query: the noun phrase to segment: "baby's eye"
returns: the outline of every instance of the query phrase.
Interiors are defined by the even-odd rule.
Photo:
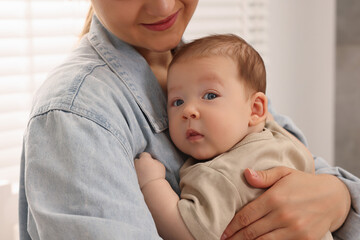
[[[178,100],[173,101],[172,106],[179,106],[183,104],[185,102],[181,99],[176,99]]]
[[[203,98],[207,100],[211,100],[216,98],[219,96],[217,94],[213,93],[206,93]]]

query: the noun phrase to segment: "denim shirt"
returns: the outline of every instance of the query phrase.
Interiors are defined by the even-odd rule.
[[[83,39],[64,64],[53,70],[35,96],[29,122],[24,136],[21,168],[19,206],[20,239],[146,239],[160,239],[153,220],[139,188],[133,161],[141,152],[147,151],[166,166],[166,178],[174,190],[179,194],[179,178],[178,171],[186,157],[175,148],[170,140],[168,131],[165,96],[145,59],[133,48],[117,38],[104,28],[94,15],[90,31]],[[325,161],[317,159],[317,171],[338,175],[348,186],[353,195],[353,208],[346,223],[341,229],[347,230],[341,236],[359,235],[359,230],[356,226],[359,221],[359,180],[342,169],[329,167]],[[276,121],[304,141],[302,134],[288,118],[275,114]],[[347,236],[342,239],[356,239]]]

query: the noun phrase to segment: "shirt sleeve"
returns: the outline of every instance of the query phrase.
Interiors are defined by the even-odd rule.
[[[315,168],[316,174],[330,174],[335,176],[342,180],[347,187],[351,195],[351,208],[346,220],[342,226],[337,231],[333,233],[334,238],[337,239],[358,240],[360,233],[360,179],[343,169],[339,167],[332,167],[323,159],[319,157],[314,156],[315,164]],[[269,100],[269,110],[274,117],[275,121],[281,126],[291,133],[301,141],[307,146],[307,143],[304,135],[288,117],[278,114],[274,110],[271,105],[271,103]]]
[[[337,231],[333,233],[334,238],[337,239],[355,240],[359,239],[360,233],[360,187],[360,180],[356,177],[350,173],[339,167],[332,167],[323,159],[319,157],[315,157],[315,164],[316,174],[330,174],[335,176],[342,180],[349,190],[351,195],[351,207],[348,215],[346,220],[342,226]]]
[[[181,186],[181,199],[178,204],[178,208],[185,224],[195,239],[219,239],[226,226],[231,220],[239,207],[242,203],[238,190],[235,186],[229,179],[219,172],[211,168],[200,165],[181,177],[180,188]]]
[[[28,214],[20,215],[20,239],[80,239],[160,239],[157,233],[155,225],[139,188],[136,173],[133,166],[133,156],[120,140],[104,127],[90,120],[72,113],[61,111],[52,111],[36,117],[30,121],[24,140],[25,144],[22,159],[22,175],[20,185],[20,212]]]

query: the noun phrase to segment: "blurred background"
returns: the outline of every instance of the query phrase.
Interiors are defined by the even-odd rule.
[[[360,112],[358,107],[360,97],[360,1],[354,0],[341,1],[329,0],[200,0],[198,8],[184,36],[185,41],[214,33],[234,33],[243,37],[255,47],[264,58],[268,74],[268,85],[267,92],[277,112],[290,116],[306,136],[312,153],[325,159],[332,165],[340,166],[360,177]],[[18,239],[17,211],[17,199],[20,157],[22,144],[22,136],[26,127],[33,94],[46,77],[48,71],[64,60],[68,53],[76,46],[89,4],[88,0],[0,0],[0,239],[9,240]]]

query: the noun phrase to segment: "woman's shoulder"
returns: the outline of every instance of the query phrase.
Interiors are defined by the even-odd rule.
[[[126,88],[122,86],[117,75],[111,70],[107,64],[90,45],[82,43],[70,55],[63,63],[52,70],[48,75],[34,96],[30,118],[53,110],[57,110],[75,113],[84,117],[99,115],[105,116],[104,113],[109,113],[114,110],[115,99],[126,99],[128,94]]]
[[[117,49],[111,42],[96,41],[88,37],[84,37],[79,45],[64,63],[60,65],[52,71],[35,95],[30,116],[32,118],[36,116],[41,115],[53,110],[57,110],[74,113],[87,118],[96,118],[107,122],[118,123],[132,123],[136,124],[141,118],[146,123],[145,118],[148,119],[155,132],[159,132],[167,128],[166,102],[166,98],[149,66],[143,57],[132,48],[125,44],[119,44]]]

